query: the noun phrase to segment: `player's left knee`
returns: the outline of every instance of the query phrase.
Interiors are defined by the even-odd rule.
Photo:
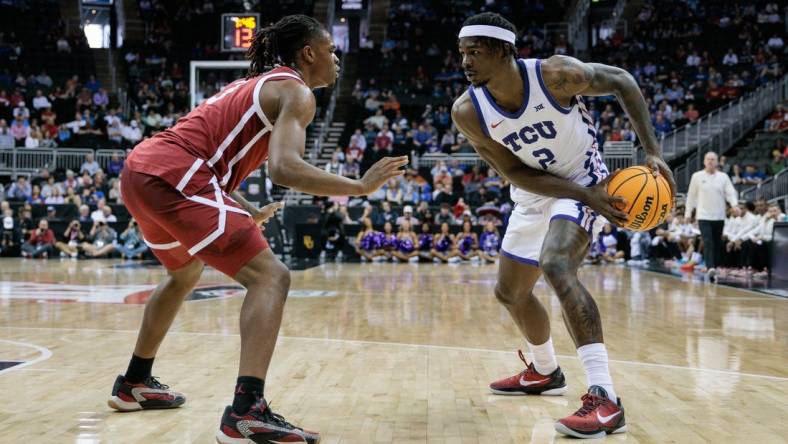
[[[546,279],[551,286],[558,291],[571,283],[576,277],[576,271],[571,266],[571,258],[567,256],[558,254],[548,254],[543,257],[540,262],[540,266]]]

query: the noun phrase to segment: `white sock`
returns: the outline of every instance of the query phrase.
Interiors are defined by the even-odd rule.
[[[608,366],[608,355],[604,343],[594,343],[581,346],[576,350],[586,373],[588,386],[596,385],[604,388],[610,398],[614,403],[617,402],[617,396],[614,390],[613,385]]]
[[[540,345],[534,345],[527,341],[526,340],[528,348],[533,357],[534,362],[534,366],[537,372],[543,375],[548,375],[555,371],[558,367],[551,337],[549,337],[547,341]]]

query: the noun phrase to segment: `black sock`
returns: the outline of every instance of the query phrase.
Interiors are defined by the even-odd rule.
[[[150,377],[153,363],[155,358],[141,358],[134,354],[133,354],[126,372],[125,377],[126,381],[133,383],[139,383]]]
[[[250,376],[239,376],[237,379],[234,398],[232,407],[234,412],[239,415],[247,413],[257,400],[258,398],[263,397],[264,385],[264,380]]]

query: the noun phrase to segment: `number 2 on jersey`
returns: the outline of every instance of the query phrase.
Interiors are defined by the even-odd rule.
[[[533,156],[538,159],[538,163],[541,165],[544,170],[547,170],[549,165],[556,162],[554,154],[547,148],[543,148],[532,152]]]

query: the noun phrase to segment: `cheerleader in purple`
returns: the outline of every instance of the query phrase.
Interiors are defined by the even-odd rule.
[[[418,252],[416,245],[417,240],[415,234],[411,229],[410,223],[406,221],[403,221],[397,235],[397,249],[392,253],[395,258],[402,262],[409,262],[418,263],[419,259]]]
[[[433,247],[431,251],[434,262],[457,262],[459,260],[455,246],[454,239],[450,232],[448,223],[441,223],[441,229],[440,233],[436,234],[433,239]]]
[[[462,227],[462,231],[455,236],[455,244],[457,247],[459,257],[463,260],[469,261],[472,260],[478,261],[479,259],[477,255],[479,246],[477,234],[472,231],[472,226],[470,221],[464,221]]]
[[[381,253],[386,260],[393,259],[393,254],[397,249],[398,242],[397,241],[397,234],[393,232],[393,225],[389,222],[384,223],[384,231],[381,237]]]
[[[494,263],[498,257],[500,245],[500,236],[497,229],[492,221],[486,222],[486,225],[480,237],[480,247],[479,256],[486,262]]]
[[[430,232],[431,227],[429,223],[426,222],[422,224],[421,233],[418,237],[418,248],[420,257],[428,260],[432,258],[432,254],[431,251],[433,247],[433,236]]]
[[[378,236],[380,233],[374,230],[370,218],[364,217],[362,220],[363,227],[356,237],[356,251],[361,258],[362,262],[373,261],[375,257],[381,255]]]

